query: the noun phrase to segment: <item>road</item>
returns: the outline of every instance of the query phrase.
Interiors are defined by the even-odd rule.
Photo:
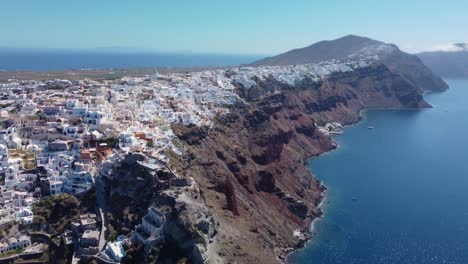
[[[101,180],[101,176],[99,175],[98,174],[95,185],[96,189],[96,196],[97,208],[99,211],[101,219],[102,219],[101,224],[101,230],[99,242],[99,250],[100,252],[104,250],[107,240],[108,234],[109,236],[108,225],[107,208],[107,204],[104,189],[105,187]]]

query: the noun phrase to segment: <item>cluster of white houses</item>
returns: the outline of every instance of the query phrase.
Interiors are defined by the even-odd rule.
[[[24,81],[12,80],[0,85],[0,225],[14,220],[25,225],[33,222],[32,204],[40,197],[65,193],[78,195],[91,189],[97,175],[103,175],[112,169],[113,153],[135,151],[147,153],[161,161],[169,161],[165,154],[167,149],[181,153],[173,143],[174,134],[170,126],[174,123],[201,126],[210,126],[215,116],[229,111],[229,106],[243,101],[236,90],[253,88],[260,79],[273,78],[288,85],[294,85],[306,78],[315,81],[326,75],[336,72],[351,71],[369,64],[369,58],[359,58],[351,61],[332,61],[315,64],[280,67],[272,67],[220,69],[188,73],[175,73],[162,76],[157,73],[143,78],[128,77],[113,81],[79,80]],[[159,238],[164,218],[150,207],[141,226],[136,228],[135,239],[145,244]]]
[[[210,125],[212,119],[215,115],[228,111],[225,106],[240,101],[231,84],[214,81],[216,74],[211,72],[188,74],[176,74],[161,78],[157,75],[145,78],[126,78],[116,81],[97,82],[89,80],[78,81],[56,80],[43,82],[35,81],[20,81],[12,80],[8,83],[0,85],[0,179],[0,224],[16,221],[25,225],[31,224],[34,218],[32,210],[33,203],[44,196],[65,193],[79,195],[91,189],[101,167],[105,170],[113,165],[113,152],[124,152],[135,151],[144,152],[162,161],[169,161],[164,154],[166,149],[171,148],[178,154],[178,150],[172,143],[174,134],[171,128],[172,123],[199,125]],[[80,222],[80,247],[85,255],[98,253],[96,247],[97,232],[94,226],[88,230]],[[142,234],[151,238],[159,235],[148,229],[151,223],[156,223],[150,210],[141,227]],[[120,243],[109,244],[107,251],[114,259],[122,258]],[[2,250],[14,247],[9,245]]]
[[[0,242],[0,254],[6,253],[6,252],[23,248],[25,248],[31,245],[31,240],[29,236],[23,235],[19,237],[18,238],[14,237],[9,238],[2,242]]]

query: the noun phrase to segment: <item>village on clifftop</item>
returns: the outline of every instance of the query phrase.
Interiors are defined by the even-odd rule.
[[[169,166],[168,150],[181,156],[181,151],[172,140],[176,137],[170,125],[176,124],[209,127],[216,116],[229,112],[229,106],[244,102],[237,89],[249,89],[256,85],[257,80],[271,77],[278,81],[292,86],[306,78],[317,82],[324,76],[336,72],[344,72],[367,66],[375,58],[361,58],[344,62],[332,61],[315,64],[275,67],[248,67],[162,75],[155,71],[154,75],[143,77],[126,77],[117,80],[97,81],[87,79],[78,81],[60,80],[38,81],[11,80],[7,83],[0,85],[0,176],[0,225],[15,223],[24,226],[35,224],[34,205],[47,197],[65,194],[80,196],[93,189],[101,177],[109,177],[113,167],[129,153],[139,153],[149,160],[141,164],[151,168]],[[61,234],[67,243],[74,244],[76,260],[82,255],[98,256],[109,262],[119,262],[126,255],[123,247],[127,239],[143,243],[151,239],[153,243],[164,222],[164,216],[155,208],[150,206],[141,226],[135,227],[134,235],[130,238],[121,236],[113,242],[105,241],[105,224],[99,225],[105,216],[100,211],[86,212],[80,216],[80,221],[73,224],[73,229]],[[34,241],[26,231],[19,231],[0,240],[0,255],[23,250],[40,253],[40,243]],[[195,184],[192,179],[174,179],[174,186],[189,186]]]

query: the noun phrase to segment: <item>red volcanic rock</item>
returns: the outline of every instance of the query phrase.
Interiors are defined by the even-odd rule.
[[[257,164],[262,165],[266,165],[270,163],[279,159],[281,154],[283,150],[283,146],[289,143],[293,135],[292,131],[284,132],[282,131],[275,134],[257,138],[255,144],[259,146],[259,147],[263,147],[263,151],[257,155],[253,155],[252,158]]]
[[[227,207],[234,215],[239,216],[239,212],[237,203],[237,199],[235,190],[234,186],[229,178],[226,178],[225,187],[225,194],[227,202]]]
[[[187,153],[172,164],[178,172],[194,178],[200,188],[204,201],[216,219],[220,221],[219,232],[220,236],[216,246],[225,261],[233,263],[277,263],[290,248],[294,248],[304,243],[292,234],[294,230],[308,230],[310,221],[321,215],[319,206],[324,188],[313,176],[305,164],[305,160],[335,148],[333,142],[316,130],[316,123],[335,121],[346,124],[360,120],[359,111],[367,107],[388,107],[395,108],[428,106],[415,86],[381,65],[374,66],[353,72],[337,73],[316,83],[306,79],[295,87],[277,82],[274,78],[258,80],[254,91],[240,91],[248,103],[234,106],[230,109],[230,113],[219,117],[211,128],[186,128],[182,126],[174,126],[174,130],[179,139],[186,143],[185,148]]]
[[[259,180],[256,186],[258,191],[266,192],[271,193],[272,193],[278,190],[277,189],[275,183],[275,178],[273,174],[267,171],[260,171],[258,172]]]

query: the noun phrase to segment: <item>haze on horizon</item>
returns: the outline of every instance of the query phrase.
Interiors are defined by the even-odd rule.
[[[468,2],[424,0],[407,1],[399,0],[382,2],[365,0],[347,1],[332,0],[324,1],[291,0],[221,1],[210,0],[194,1],[152,1],[148,0],[132,1],[98,1],[84,0],[75,2],[54,0],[33,1],[29,0],[4,1],[0,10],[1,36],[0,47],[28,48],[91,49],[107,47],[116,47],[133,50],[173,52],[186,51],[201,53],[264,54],[276,54],[295,48],[304,47],[321,40],[333,39],[350,34],[360,35],[399,45],[401,49],[410,52],[419,52],[445,46],[450,43],[467,41],[466,36],[460,35],[468,21]]]

